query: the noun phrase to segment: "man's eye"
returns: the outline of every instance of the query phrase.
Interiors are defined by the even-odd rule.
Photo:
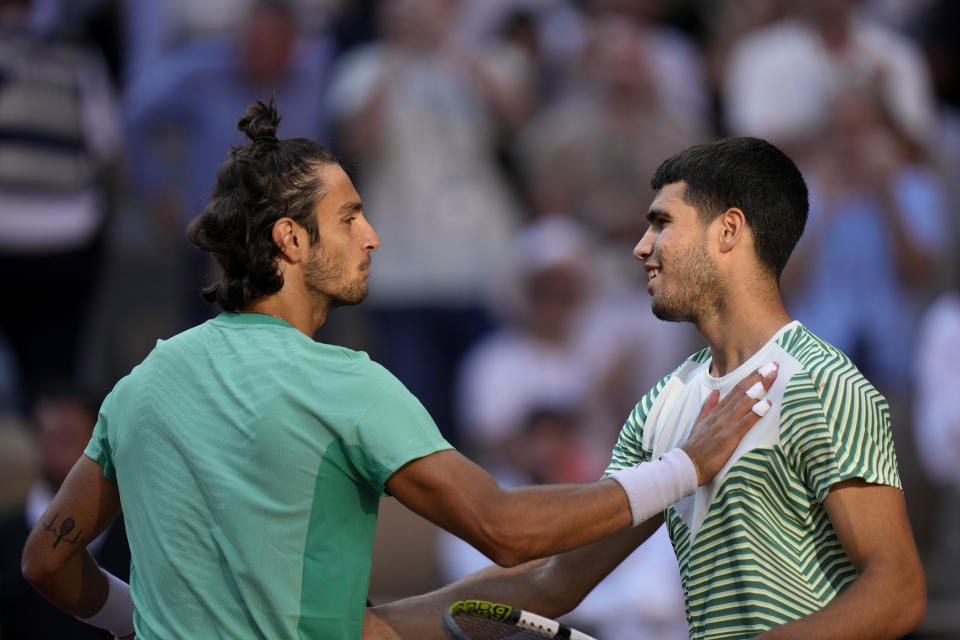
[[[351,224],[356,218],[356,216],[350,216],[352,217],[345,218],[344,221],[347,224]]]

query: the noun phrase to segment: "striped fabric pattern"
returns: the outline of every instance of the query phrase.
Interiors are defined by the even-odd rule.
[[[749,450],[729,469],[692,544],[688,526],[672,505],[664,512],[682,575],[691,638],[750,638],[762,631],[818,611],[857,576],[821,504],[834,484],[852,477],[900,488],[886,401],[843,354],[798,324],[780,337],[778,344],[802,365],[783,390],[779,445]],[[653,452],[642,448],[644,429],[657,429],[657,424],[644,424],[655,399],[669,383],[672,373],[642,399],[628,418],[614,452],[608,472],[650,460]],[[690,358],[705,363],[711,354],[705,349]]]
[[[72,46],[47,43],[39,46],[36,40],[23,34],[4,37],[0,43],[0,187],[15,192],[62,192],[89,187],[95,179],[96,158],[85,133],[87,126],[84,120],[81,77],[87,61],[83,51]]]

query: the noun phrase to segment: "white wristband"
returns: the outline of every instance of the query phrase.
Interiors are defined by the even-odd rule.
[[[675,448],[663,455],[660,459],[615,472],[609,476],[619,483],[627,495],[632,514],[634,526],[665,510],[668,506],[697,490],[698,484],[697,471],[692,461],[683,449]]]
[[[128,584],[101,568],[100,570],[107,580],[108,584],[107,598],[100,610],[92,616],[85,618],[77,617],[77,619],[88,624],[108,631],[118,637],[126,636],[134,633],[133,615],[134,607]]]

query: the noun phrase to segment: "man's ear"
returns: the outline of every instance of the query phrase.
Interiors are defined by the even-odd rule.
[[[281,257],[292,262],[298,262],[305,245],[305,240],[302,233],[303,228],[289,217],[284,217],[277,220],[274,224],[272,230],[272,238],[274,242],[280,250]]]
[[[721,253],[726,253],[732,251],[739,243],[743,242],[748,233],[747,225],[744,213],[738,208],[734,207],[727,210],[718,217],[719,249]]]

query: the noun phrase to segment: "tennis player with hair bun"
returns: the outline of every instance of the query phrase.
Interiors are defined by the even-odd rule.
[[[418,513],[471,543],[499,564],[509,566],[574,549],[643,522],[711,480],[770,404],[763,397],[776,378],[775,366],[742,372],[742,381],[719,401],[719,393],[707,393],[696,408],[694,433],[685,441],[657,452],[658,460],[622,469],[593,484],[503,489],[484,471],[450,447],[420,403],[393,376],[362,353],[312,340],[331,308],[364,300],[372,255],[381,243],[349,178],[327,149],[305,138],[277,139],[278,113],[272,103],[255,102],[236,125],[252,142],[233,150],[219,170],[210,203],[187,230],[193,243],[216,258],[224,275],[203,294],[222,308],[222,315],[162,342],[113,389],[101,408],[93,438],[29,538],[23,554],[23,575],[47,598],[62,609],[118,636],[165,640],[213,638],[331,639],[361,637],[379,496],[390,494]],[[123,508],[134,565],[129,586],[98,568],[85,548]]]
[[[772,409],[755,424],[714,479],[637,526],[585,547],[506,570],[491,567],[433,593],[371,609],[367,637],[441,638],[440,616],[455,600],[491,600],[554,618],[571,610],[602,579],[666,520],[681,572],[691,638],[832,639],[899,638],[919,626],[925,614],[925,581],[907,516],[894,451],[887,403],[844,355],[789,317],[780,297],[779,277],[805,226],[808,209],[807,187],[793,162],[769,143],[755,138],[732,138],[688,149],[665,161],[652,178],[656,195],[648,214],[650,225],[633,252],[648,273],[653,312],[662,320],[694,322],[709,347],[685,360],[640,400],[624,425],[606,474],[612,477],[639,463],[639,469],[688,440],[702,400],[718,390],[725,392],[766,361],[779,362],[779,373],[769,395]]]

